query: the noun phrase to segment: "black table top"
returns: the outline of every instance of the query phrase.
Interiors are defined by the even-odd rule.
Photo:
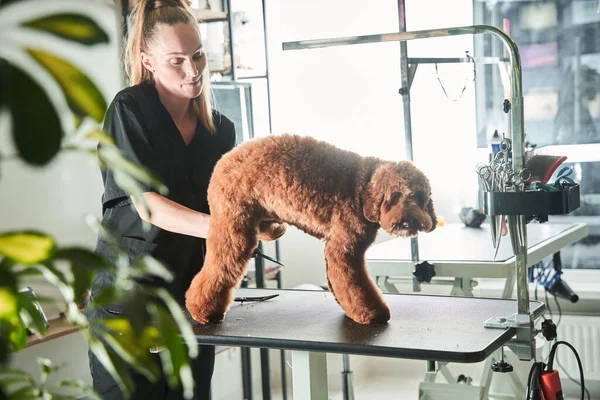
[[[271,294],[280,294],[276,298],[262,302],[240,304],[235,301],[223,322],[201,325],[193,321],[194,328],[198,341],[203,344],[225,345],[378,356],[469,363],[483,360],[514,336],[515,329],[500,329],[484,328],[484,322],[491,317],[507,317],[517,312],[516,300],[399,294],[384,294],[392,313],[392,319],[386,324],[360,325],[346,317],[330,292],[264,289],[240,289],[237,296],[259,296]],[[539,302],[531,302],[531,311],[537,318],[544,312],[544,305]]]
[[[479,228],[472,228],[466,227],[462,224],[450,224],[439,228],[429,233],[423,233],[418,236],[419,256],[421,260],[435,261],[468,262],[493,262],[495,250],[492,243],[489,225],[484,224]],[[367,260],[374,261],[395,260],[400,261],[404,260],[411,261],[410,239],[395,238],[372,246],[366,253]],[[574,228],[576,224],[567,224],[549,223],[539,224],[534,222],[527,224],[527,237],[529,249],[540,244],[549,243],[558,236]],[[509,235],[502,238],[499,250],[495,262],[503,262],[509,260],[514,257]]]

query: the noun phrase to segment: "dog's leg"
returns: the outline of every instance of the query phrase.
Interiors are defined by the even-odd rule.
[[[369,275],[366,268],[365,255],[366,250],[372,241],[365,243],[365,238],[351,238],[340,236],[331,239],[327,242],[325,252],[327,263],[327,276],[330,288],[339,304],[346,313],[348,317],[361,324],[384,322],[390,320],[390,311],[379,290]]]
[[[277,239],[281,237],[286,231],[286,225],[282,223],[275,221],[261,221],[259,225],[259,229],[258,238],[259,240],[268,241],[272,241]]]
[[[258,244],[256,236],[257,228],[252,218],[237,217],[212,215],[207,243],[207,252],[205,261],[202,269],[194,278],[186,294],[186,306],[193,318],[202,324],[223,319],[233,300],[235,291],[242,279],[248,263]]]
[[[333,294],[334,298],[339,305],[339,300],[338,300],[334,290],[331,282],[329,278],[329,265],[327,261],[327,257],[325,258],[326,268],[327,283],[328,285],[329,291]]]

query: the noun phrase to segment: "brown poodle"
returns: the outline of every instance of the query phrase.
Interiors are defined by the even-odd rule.
[[[222,320],[231,303],[259,240],[274,240],[285,233],[287,223],[293,225],[305,232],[326,242],[325,254],[329,287],[348,317],[361,324],[389,321],[390,311],[369,274],[365,262],[365,252],[374,241],[380,226],[389,233],[405,237],[414,236],[419,231],[432,231],[437,225],[428,178],[410,162],[390,162],[371,157],[363,157],[309,137],[282,135],[252,140],[232,150],[217,163],[208,190],[211,217],[205,264],[192,282],[186,294],[186,305],[193,318],[201,323]]]

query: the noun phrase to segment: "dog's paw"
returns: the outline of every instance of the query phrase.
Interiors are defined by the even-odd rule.
[[[211,322],[215,322],[223,320],[232,300],[231,296],[232,290],[224,289],[217,291],[211,290],[205,287],[197,281],[193,281],[192,284],[186,293],[186,307],[193,319],[202,324],[206,324]]]
[[[384,304],[376,308],[363,308],[352,310],[346,313],[347,316],[356,322],[360,324],[371,324],[384,323],[390,320],[391,314],[388,306]]]
[[[207,324],[213,322],[218,322],[223,320],[225,316],[225,312],[211,312],[202,307],[200,307],[193,305],[186,301],[186,306],[191,315],[193,319],[201,324]]]

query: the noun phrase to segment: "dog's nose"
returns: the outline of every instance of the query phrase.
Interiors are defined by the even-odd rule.
[[[404,229],[417,230],[421,230],[422,228],[420,221],[413,219],[403,219],[400,224]]]

